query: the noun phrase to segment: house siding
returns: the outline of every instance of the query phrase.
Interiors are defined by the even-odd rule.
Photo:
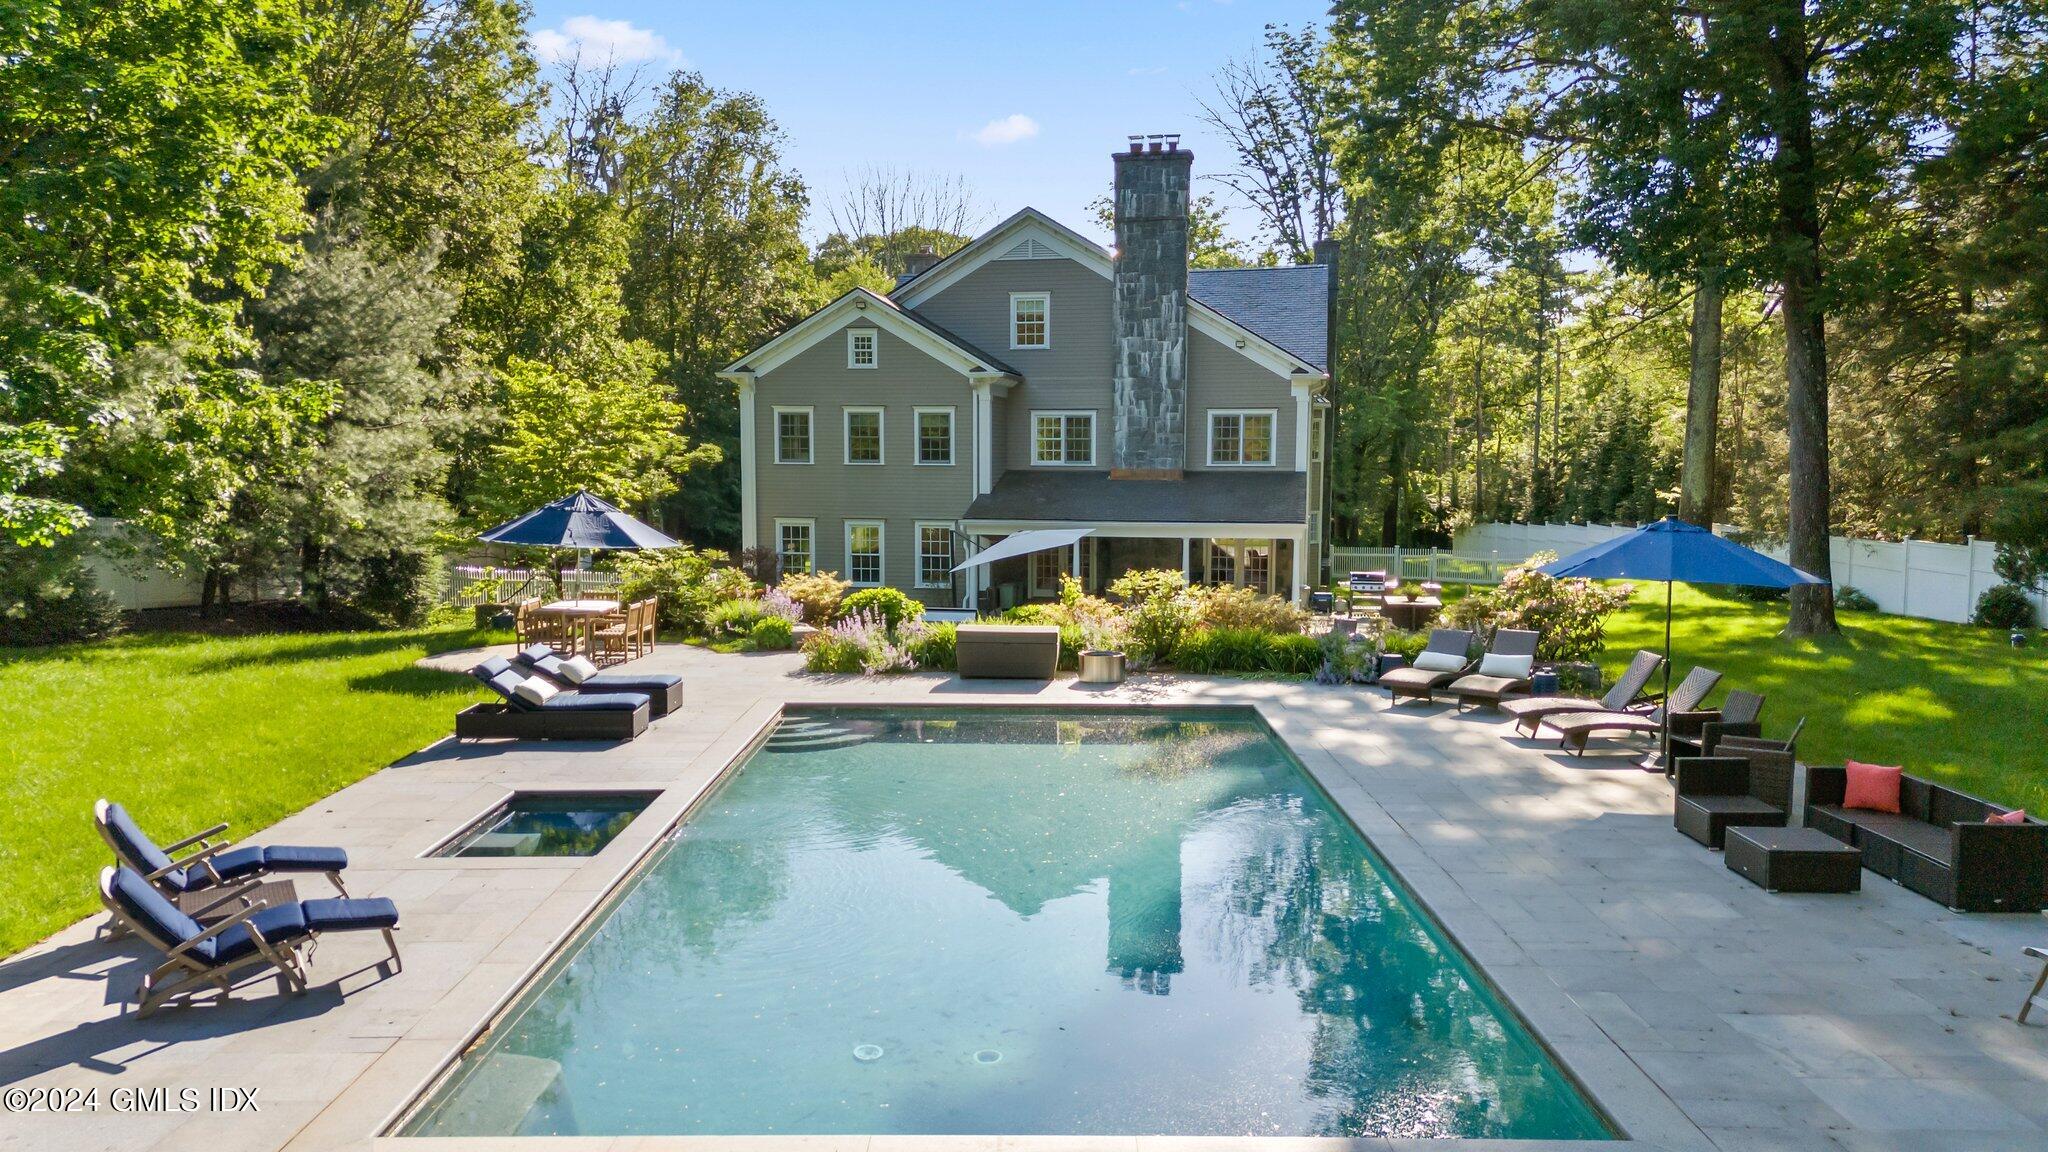
[[[1291,390],[1291,381],[1258,364],[1231,347],[1198,332],[1191,332],[1188,395],[1190,425],[1187,437],[1187,470],[1207,470],[1210,409],[1275,409],[1275,470],[1287,471],[1296,468],[1296,421],[1297,401]],[[1234,466],[1226,471],[1248,470]]]
[[[974,452],[972,391],[965,377],[886,330],[879,331],[878,368],[847,368],[845,328],[874,326],[857,318],[756,380],[754,442],[748,446],[756,461],[756,524],[761,545],[776,546],[776,519],[813,520],[816,568],[846,574],[845,525],[848,520],[884,521],[884,579],[887,584],[936,601],[947,600],[949,593],[916,590],[917,522],[955,523],[973,497]],[[844,408],[877,407],[885,410],[883,465],[845,464]],[[916,465],[915,408],[950,407],[954,410],[954,463],[949,466]],[[775,463],[775,410],[777,406],[813,408],[813,464]]]

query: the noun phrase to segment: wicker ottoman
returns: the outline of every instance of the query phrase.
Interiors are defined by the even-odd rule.
[[[1771,892],[1848,893],[1860,891],[1861,851],[1814,829],[1736,826],[1725,829],[1725,863],[1729,869]]]

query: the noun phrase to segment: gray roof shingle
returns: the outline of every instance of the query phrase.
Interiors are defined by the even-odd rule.
[[[1187,472],[1182,480],[1112,480],[1106,471],[1007,470],[995,482],[991,492],[975,498],[963,518],[970,520],[1019,521],[1076,523],[1159,522],[1293,524],[1307,521],[1306,475],[1296,472]]]
[[[1297,265],[1284,267],[1190,270],[1188,291],[1196,299],[1325,372],[1329,371],[1327,335],[1328,311],[1328,269],[1322,265]]]

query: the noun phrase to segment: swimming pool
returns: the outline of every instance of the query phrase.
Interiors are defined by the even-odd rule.
[[[445,1079],[403,1127],[404,1135],[1091,1134],[1609,1138],[1606,1123],[1251,711],[845,710],[791,711]]]

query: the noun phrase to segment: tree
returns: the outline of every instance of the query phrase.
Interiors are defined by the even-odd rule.
[[[1297,265],[1311,262],[1316,244],[1333,236],[1342,212],[1342,189],[1327,128],[1329,87],[1317,74],[1323,46],[1314,30],[1294,32],[1279,26],[1267,27],[1264,56],[1226,62],[1215,75],[1215,98],[1200,102],[1201,118],[1223,136],[1233,152],[1237,166],[1214,177],[1252,208],[1284,257]]]
[[[870,166],[843,175],[841,192],[825,206],[833,231],[819,250],[821,272],[828,275],[847,264],[856,251],[874,259],[891,278],[902,273],[910,255],[924,250],[944,255],[966,243],[989,214],[965,177]]]
[[[1277,260],[1271,251],[1255,256],[1249,253],[1247,246],[1229,234],[1225,216],[1212,194],[1199,194],[1191,197],[1189,204],[1189,266],[1195,269],[1223,269],[1273,265]],[[1104,196],[1090,203],[1089,211],[1103,232],[1114,231],[1114,206],[1110,197]]]

